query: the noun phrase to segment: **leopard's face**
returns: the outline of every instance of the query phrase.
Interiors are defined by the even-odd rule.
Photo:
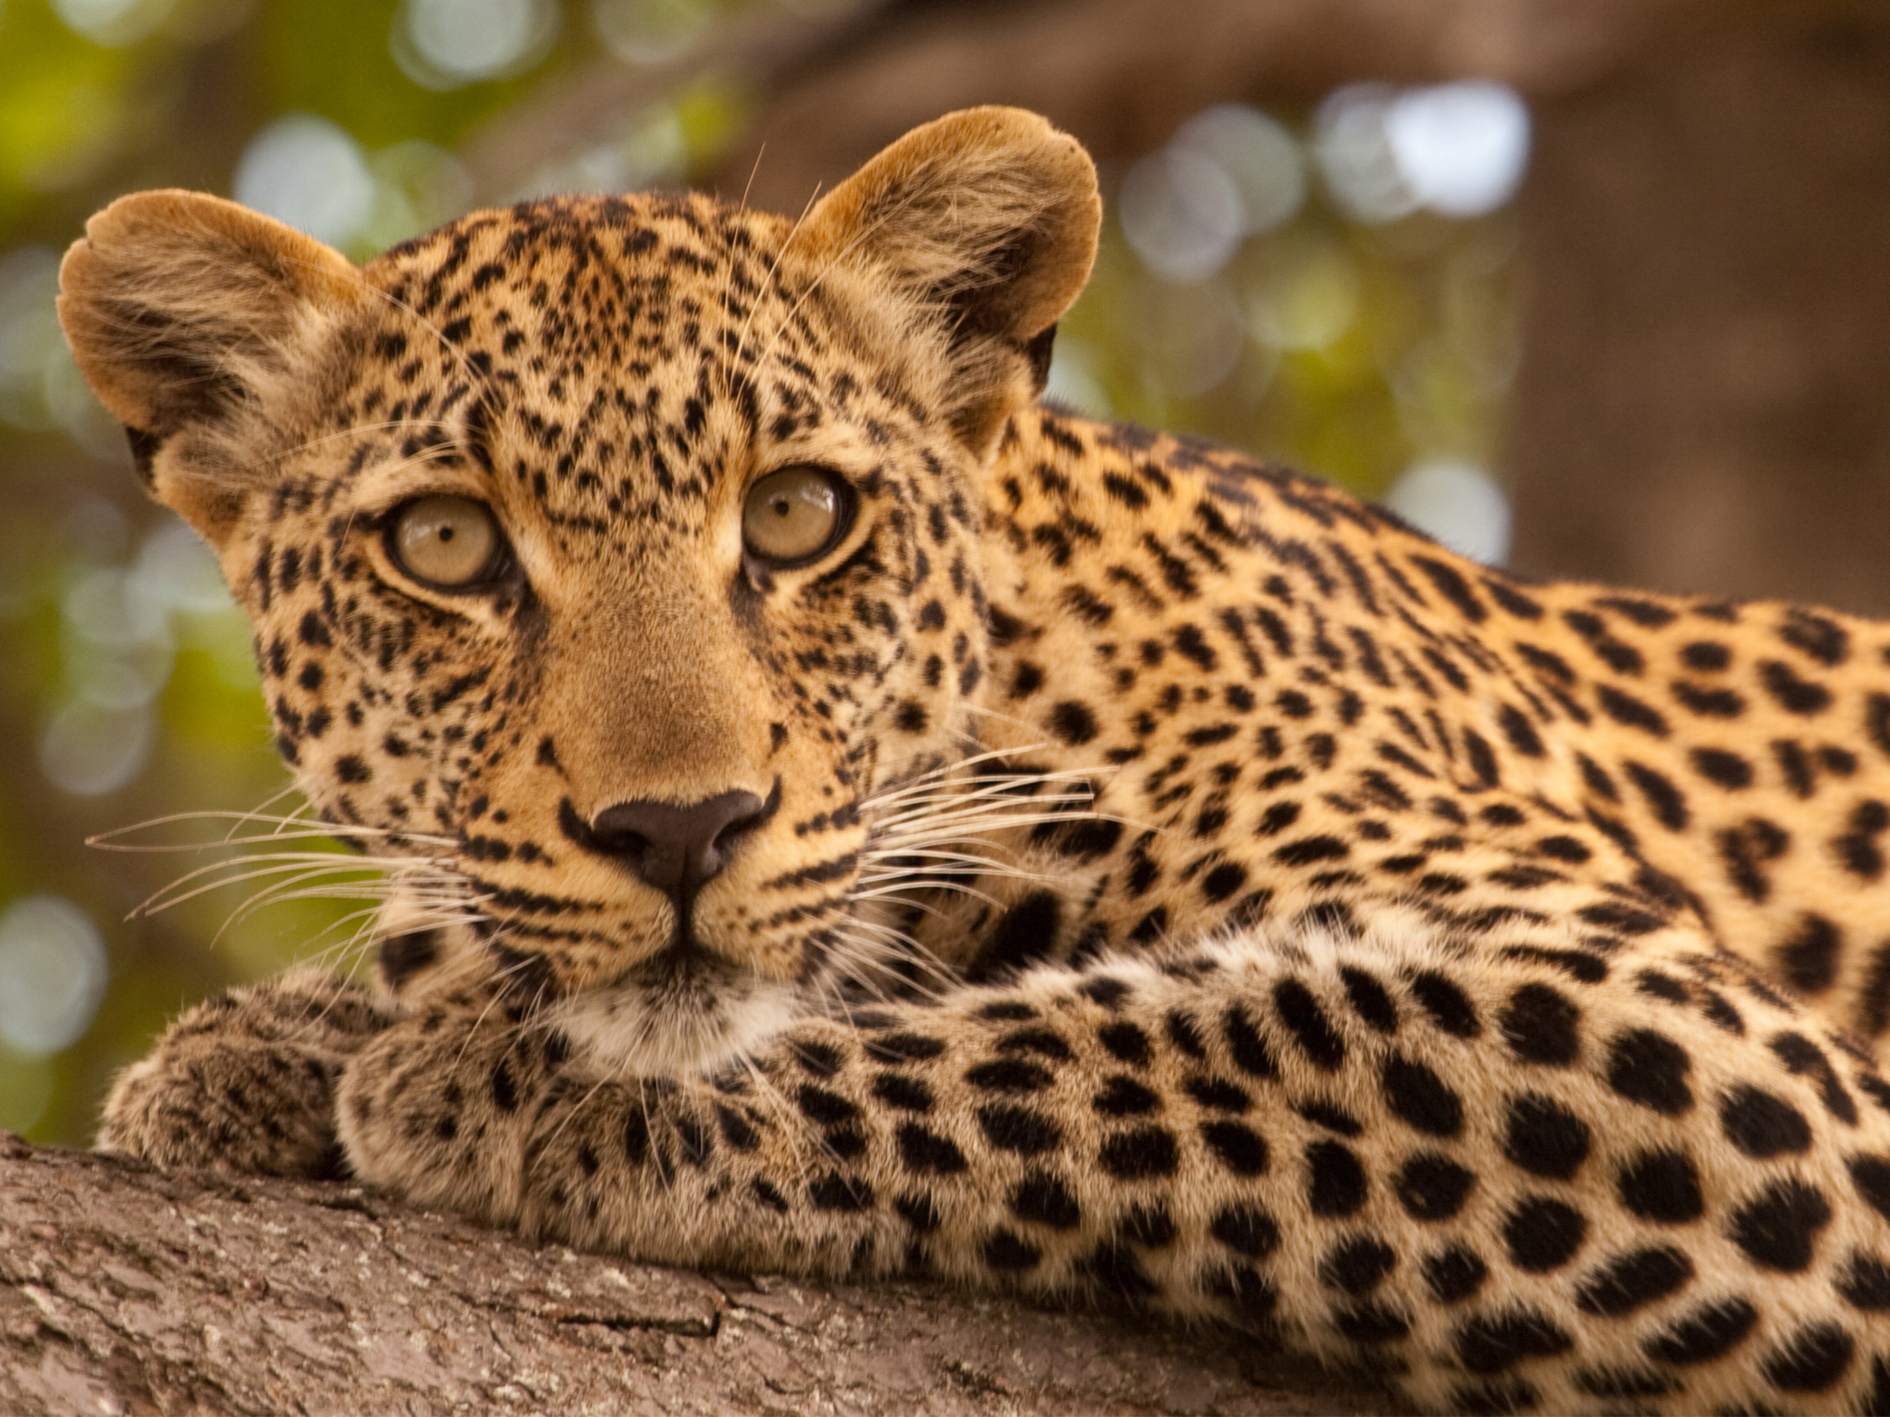
[[[472,215],[357,268],[326,246],[234,204],[192,193],[137,193],[96,216],[62,268],[62,318],[85,376],[126,428],[147,483],[210,541],[253,624],[280,748],[318,811],[390,866],[396,893],[383,914],[382,973],[408,998],[501,982],[523,1006],[551,1000],[578,1041],[628,1070],[710,1067],[877,962],[898,935],[871,905],[885,889],[874,801],[969,752],[987,653],[982,472],[1012,412],[1036,399],[1055,322],[1087,278],[1100,214],[1092,167],[1075,142],[1028,114],[985,108],[909,134],[792,222],[693,196],[553,200]]]
[[[984,649],[977,499],[970,453],[941,417],[926,365],[855,352],[900,348],[829,272],[793,255],[787,224],[691,200],[546,204],[469,219],[370,267],[378,298],[334,338],[354,354],[278,483],[222,548],[226,568],[256,625],[266,692],[283,752],[321,813],[337,823],[387,830],[420,859],[397,918],[465,921],[445,934],[407,931],[391,954],[397,973],[428,962],[450,937],[497,960],[525,988],[577,999],[626,1053],[673,1062],[738,1046],[879,937],[855,926],[872,793],[965,751]],[[684,883],[647,858],[692,846],[659,838],[692,827],[626,805],[680,807],[728,798],[732,808]]]

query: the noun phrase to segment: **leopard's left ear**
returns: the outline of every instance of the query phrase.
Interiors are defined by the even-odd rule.
[[[1102,212],[1094,165],[1080,144],[1039,116],[1015,108],[983,107],[956,112],[912,131],[877,155],[813,209],[795,246],[867,271],[907,302],[916,319],[943,333],[952,366],[943,385],[952,424],[966,444],[982,454],[1011,411],[1036,399],[1047,373],[1056,322],[1084,287],[1094,260]]]
[[[252,495],[267,486],[285,427],[319,382],[316,355],[337,322],[369,294],[362,273],[339,252],[277,221],[224,199],[189,191],[151,191],[122,197],[88,221],[86,236],[70,247],[60,271],[59,315],[79,368],[104,405],[126,428],[140,472],[154,496],[179,512],[213,545],[222,546]]]

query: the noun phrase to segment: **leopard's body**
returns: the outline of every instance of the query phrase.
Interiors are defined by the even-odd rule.
[[[211,540],[250,615],[282,748],[319,811],[394,862],[377,991],[307,970],[197,1008],[117,1086],[101,1140],[164,1162],[311,1173],[335,1166],[526,1233],[678,1264],[862,1275],[914,1269],[1042,1295],[1111,1295],[1380,1364],[1423,1406],[1487,1410],[1890,1410],[1890,1095],[1869,1050],[1890,1019],[1890,626],[1819,610],[1526,584],[1463,560],[1349,496],[1217,449],[1037,407],[1049,329],[1086,274],[1096,225],[1093,178],[1075,145],[1025,115],[984,109],[919,130],[796,223],[692,197],[553,201],[469,217],[356,271],[331,252],[226,204],[176,195],[129,199],[100,218],[67,266],[64,314],[83,368],[131,433],[147,478]],[[692,895],[653,888],[599,825],[615,803],[698,803],[735,792],[758,804]],[[512,552],[508,573],[468,594],[416,581],[382,533],[399,508],[444,492],[488,506]],[[832,469],[857,501],[843,537],[810,564],[768,567],[743,549],[743,489],[789,463]]]

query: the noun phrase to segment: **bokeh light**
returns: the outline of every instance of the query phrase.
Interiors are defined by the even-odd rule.
[[[1383,505],[1451,549],[1485,564],[1500,565],[1506,559],[1510,545],[1511,513],[1507,497],[1485,469],[1463,461],[1438,459],[1418,463],[1401,475],[1382,499]]]
[[[86,913],[61,896],[36,893],[12,902],[0,916],[0,1041],[14,1052],[31,1056],[50,1054],[67,1047],[82,1035],[90,1025],[109,976],[108,960],[98,929]]]
[[[592,11],[597,32],[613,53],[625,62],[653,66],[671,61],[687,53],[706,32],[714,10],[698,0],[594,0]]]
[[[529,67],[542,57],[556,36],[560,11],[550,0],[403,0],[391,37],[394,56],[407,76],[425,87],[443,90],[478,81],[510,76]]]
[[[338,125],[311,114],[293,114],[271,123],[252,138],[239,161],[233,178],[233,196],[237,201],[280,220],[322,241],[339,245],[350,243],[373,215],[377,187],[359,145]]]

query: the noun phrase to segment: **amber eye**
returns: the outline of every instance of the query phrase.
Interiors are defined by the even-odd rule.
[[[743,511],[743,535],[746,551],[761,561],[784,565],[808,561],[833,545],[845,531],[850,500],[846,486],[835,474],[812,466],[794,466],[771,473],[758,481],[749,489]]]
[[[388,550],[399,567],[417,580],[446,589],[461,589],[491,578],[501,559],[503,544],[492,513],[481,501],[451,494],[421,497],[398,511],[388,534]]]

